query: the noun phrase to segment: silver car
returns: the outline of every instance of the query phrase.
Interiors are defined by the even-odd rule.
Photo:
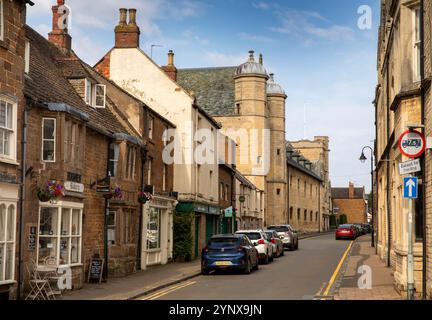
[[[274,257],[277,258],[284,256],[284,246],[280,236],[278,234],[275,230],[264,230],[273,246]]]
[[[260,230],[241,230],[236,232],[236,234],[240,234],[245,235],[249,238],[254,245],[258,252],[260,262],[264,264],[268,264],[268,263],[273,261],[274,254],[273,251],[273,246],[269,239],[264,231]]]
[[[298,250],[299,245],[299,241],[297,232],[290,226],[292,225],[274,225],[268,227],[268,230],[273,230],[277,232],[281,239],[285,248],[289,248],[291,251]]]

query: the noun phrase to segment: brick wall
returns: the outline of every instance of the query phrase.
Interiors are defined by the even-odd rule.
[[[367,223],[367,216],[365,200],[361,199],[333,199],[333,207],[339,208],[338,214],[345,214],[347,217],[347,222],[351,224],[356,223]]]

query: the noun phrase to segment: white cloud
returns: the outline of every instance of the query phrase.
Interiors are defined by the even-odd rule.
[[[332,41],[347,40],[352,40],[354,36],[354,30],[348,27],[333,24],[326,18],[319,13],[314,11],[309,11],[289,10],[282,13],[278,13],[281,22],[281,26],[273,27],[269,29],[277,33],[288,34],[300,38],[305,45],[311,45],[317,39]]]
[[[270,9],[270,4],[265,2],[255,2],[252,4],[254,8],[259,9],[266,10]]]
[[[210,44],[210,40],[206,38],[204,38],[198,35],[192,30],[185,30],[182,34],[185,39],[186,37],[186,39],[202,45],[206,46]]]
[[[239,34],[239,37],[243,40],[251,41],[256,42],[264,42],[269,43],[274,41],[274,39],[270,37],[250,34],[248,33],[243,32]]]
[[[233,55],[214,51],[212,52],[206,52],[204,56],[205,60],[206,63],[212,66],[236,66],[241,64],[247,61],[247,54],[239,54]]]

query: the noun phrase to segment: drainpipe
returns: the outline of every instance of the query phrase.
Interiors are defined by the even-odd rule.
[[[19,219],[20,223],[19,242],[19,268],[18,279],[17,296],[17,300],[21,300],[22,296],[24,292],[24,234],[25,230],[24,209],[25,191],[26,169],[27,166],[26,161],[27,129],[28,121],[28,110],[25,105],[23,113],[22,140],[21,146],[22,148],[21,178],[20,185],[20,202]]]
[[[386,169],[387,181],[386,195],[387,199],[387,267],[391,267],[391,260],[390,262],[391,256],[391,209],[390,190],[391,186],[390,167],[390,163],[388,160]],[[387,113],[387,143],[389,143],[390,135],[390,98],[389,93],[390,89],[389,80],[389,65],[387,59],[386,74],[387,72],[386,81],[386,87]],[[387,159],[390,159],[390,148],[388,148],[387,153]]]
[[[137,246],[137,263],[136,261],[137,270],[141,270],[142,245],[143,230],[144,211],[144,205],[140,203],[140,207],[139,228],[139,234]],[[147,159],[147,151],[145,148],[142,152],[141,171],[141,191],[144,191],[145,181],[145,177],[144,179],[145,173],[145,166]]]
[[[426,198],[425,194],[426,186],[426,172],[425,168],[426,162],[426,156],[424,153],[421,158],[422,177],[423,187],[423,197],[422,201],[423,203],[422,207],[423,215],[422,217],[423,221],[423,238],[422,253],[423,257],[422,262],[422,299],[425,300],[427,295],[427,252],[427,231],[426,208]],[[425,51],[424,44],[424,4],[424,0],[420,0],[420,38],[421,44],[420,51],[421,49],[420,58],[421,56],[420,63],[421,89],[421,124],[425,126],[425,95],[424,82],[425,76],[424,55]]]

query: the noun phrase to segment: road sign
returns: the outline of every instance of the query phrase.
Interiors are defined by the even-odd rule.
[[[400,175],[410,174],[418,172],[422,171],[421,170],[420,160],[418,159],[400,163],[399,166],[399,171]]]
[[[403,179],[404,187],[404,198],[407,199],[417,199],[418,195],[418,178],[416,177],[407,177]]]
[[[416,158],[421,156],[424,152],[426,148],[426,141],[425,136],[421,133],[417,131],[413,130],[408,130],[401,135],[399,139],[399,148],[401,153],[405,156],[412,158]]]

